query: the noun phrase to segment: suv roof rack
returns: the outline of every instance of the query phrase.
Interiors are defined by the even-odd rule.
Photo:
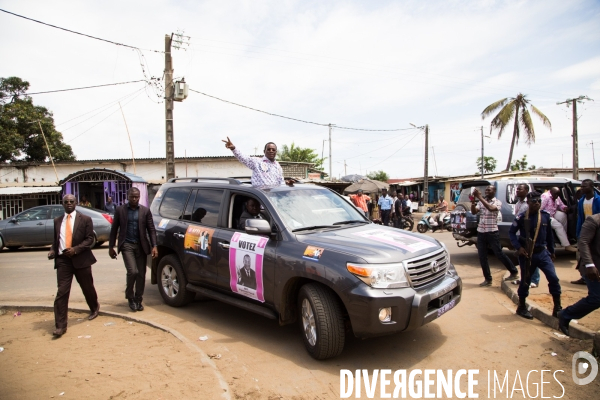
[[[241,184],[238,180],[231,178],[226,178],[204,177],[184,177],[182,178],[172,178],[168,180],[168,183],[172,183],[180,181],[198,182],[201,181],[217,181],[226,182],[230,184],[240,185]]]

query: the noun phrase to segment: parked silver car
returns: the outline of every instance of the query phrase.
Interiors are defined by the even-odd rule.
[[[24,211],[10,218],[0,221],[0,251],[3,247],[7,247],[11,250],[15,250],[23,246],[46,246],[52,244],[53,240],[53,222],[54,218],[63,215],[64,210],[61,204],[34,207]],[[88,216],[92,218],[95,238],[94,246],[99,246],[109,239],[110,232],[112,221],[112,216],[100,210],[81,206],[77,206],[76,211]]]

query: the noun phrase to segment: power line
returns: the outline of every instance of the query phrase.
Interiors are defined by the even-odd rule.
[[[116,100],[99,107],[75,117],[65,121],[63,121],[57,124],[55,124],[55,127],[61,126],[67,123],[80,118],[91,113],[101,109],[106,108],[119,102],[131,96],[144,89],[144,87],[140,88],[135,91]],[[66,129],[69,129],[76,125],[74,125]]]
[[[383,160],[382,160],[378,163],[372,165],[368,167],[366,167],[367,170],[372,168],[386,161],[397,153],[403,148],[411,142],[414,138],[418,136],[421,132],[417,132],[416,134],[403,145],[397,150],[389,156]]]
[[[313,122],[311,121],[303,120],[285,116],[261,110],[246,106],[226,100],[204,93],[190,88],[189,90],[208,97],[230,104],[234,105],[254,111],[277,117],[295,121],[310,124],[321,126],[329,127],[331,124]],[[411,130],[415,128],[384,129],[372,129],[356,128],[346,127],[335,125],[336,129],[352,130],[359,131],[382,132],[388,132],[408,130]]]
[[[86,34],[71,30],[37,20],[21,15],[2,9],[0,11],[28,20],[44,25],[54,28],[86,37],[116,45],[138,50],[143,50],[150,51],[158,53],[164,53],[164,51],[161,51],[149,49],[142,49],[138,47],[116,42]]]
[[[101,110],[85,119],[70,126],[61,130],[62,133],[79,125],[80,125],[109,110],[120,102],[142,91],[146,87],[142,87],[134,92],[102,107],[96,109],[79,116],[68,121],[74,120],[98,110],[98,109],[102,109]],[[54,126],[59,126],[58,124]]]
[[[87,129],[65,143],[70,143],[90,130],[101,123],[107,119],[119,110],[120,109],[117,109],[101,120]],[[137,98],[141,92],[140,92],[126,103],[124,105],[128,104]]]
[[[23,93],[26,95],[32,95],[43,94],[61,92],[79,90],[94,88],[112,86],[142,82],[147,82],[144,80],[135,80],[137,81],[132,81],[116,83],[99,85],[75,88],[65,89],[47,91],[30,93]]]

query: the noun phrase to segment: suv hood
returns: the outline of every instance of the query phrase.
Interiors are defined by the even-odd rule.
[[[329,231],[298,234],[295,236],[299,242],[324,249],[336,251],[360,258],[369,263],[383,263],[398,262],[435,251],[441,248],[440,242],[427,236],[393,228],[372,224],[354,227],[346,227]]]

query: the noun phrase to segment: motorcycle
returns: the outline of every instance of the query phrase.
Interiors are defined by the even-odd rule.
[[[432,217],[432,213],[438,212],[436,208],[429,207],[417,225],[417,231],[420,233],[426,233],[430,228],[434,232],[441,229],[440,225],[437,221],[437,217]],[[444,229],[451,232],[452,230],[450,215],[450,213],[447,213],[443,220]]]
[[[412,231],[414,227],[414,220],[411,212],[404,210],[400,226],[398,227],[401,229]]]

